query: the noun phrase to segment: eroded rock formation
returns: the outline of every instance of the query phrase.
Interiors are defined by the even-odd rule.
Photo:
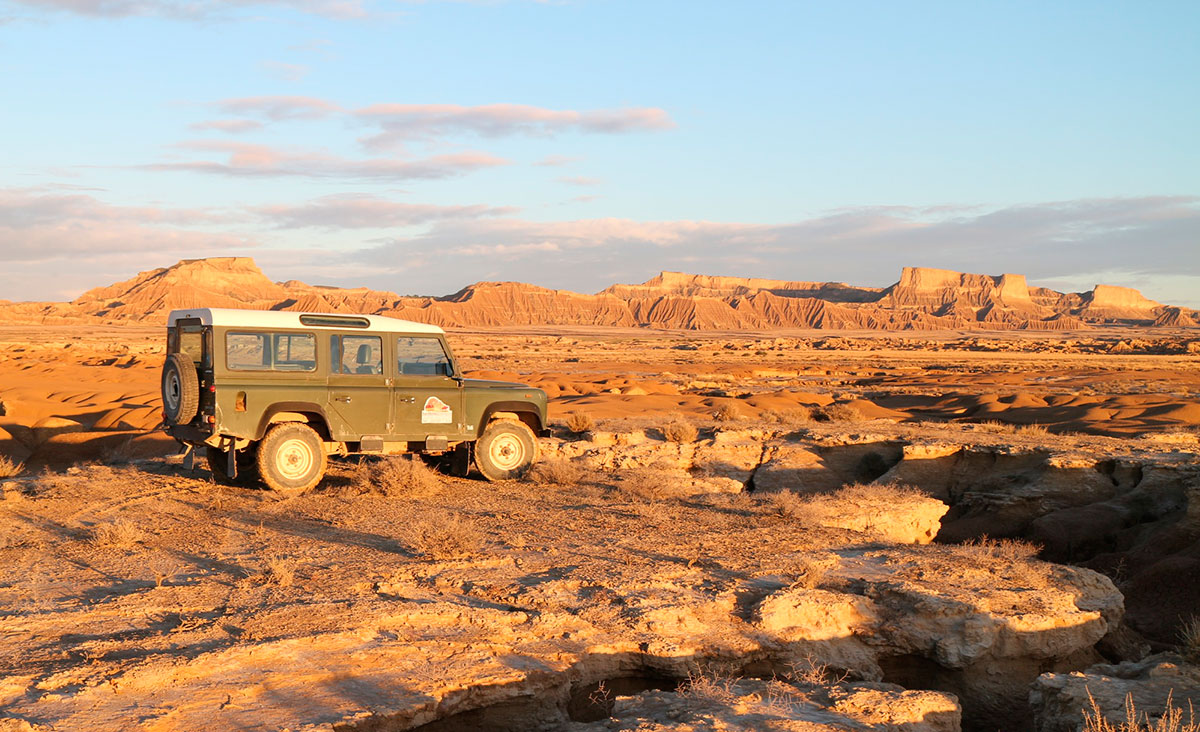
[[[915,330],[974,328],[1008,330],[1065,330],[1093,323],[1126,323],[1152,326],[1191,327],[1197,323],[1197,311],[1160,305],[1127,288],[1099,285],[1088,293],[1060,293],[1042,288],[1031,290],[1022,274],[991,276],[926,268],[904,267],[899,282],[887,288],[858,287],[841,283],[770,280],[664,272],[639,285],[614,285],[594,296],[513,282],[479,282],[445,297],[417,297],[363,288],[347,289],[315,286],[296,281],[274,283],[247,257],[183,260],[174,266],[141,273],[127,281],[89,291],[70,303],[0,303],[0,319],[25,322],[65,322],[98,318],[117,321],[159,321],[168,309],[198,306],[373,313],[456,327],[523,325],[621,326],[697,330],[832,329]]]

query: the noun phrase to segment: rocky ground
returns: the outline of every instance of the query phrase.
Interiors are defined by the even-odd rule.
[[[134,429],[156,409],[156,334],[118,329],[64,340],[56,332],[9,334],[1,359],[0,454],[26,465],[0,484],[0,729],[493,729],[1069,730],[1082,728],[1090,690],[1103,714],[1121,719],[1125,690],[1149,713],[1197,699],[1190,660],[1147,653],[1184,650],[1179,633],[1200,603],[1200,445],[1186,418],[1197,399],[1196,364],[1170,356],[1046,354],[1031,346],[1015,354],[843,350],[748,339],[463,335],[460,351],[477,373],[512,374],[552,391],[556,436],[542,441],[543,460],[525,481],[500,485],[430,474],[409,461],[335,462],[330,478],[310,495],[282,501],[256,486],[217,486],[205,470],[186,471],[161,437]],[[1054,402],[1087,382],[1092,406]],[[1095,406],[1125,396],[1143,401],[1118,413]]]

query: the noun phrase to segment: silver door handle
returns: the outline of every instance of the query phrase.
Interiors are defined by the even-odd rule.
[[[342,396],[340,397],[335,397],[335,401],[343,403],[351,403],[351,397],[347,396]]]
[[[401,403],[415,403],[415,397],[402,397],[397,400]]]

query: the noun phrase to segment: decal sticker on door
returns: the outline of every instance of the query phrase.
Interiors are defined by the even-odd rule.
[[[448,424],[452,422],[452,411],[450,406],[435,396],[431,396],[427,398],[422,409],[421,418],[421,423]]]

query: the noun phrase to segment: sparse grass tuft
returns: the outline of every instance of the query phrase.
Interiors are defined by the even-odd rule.
[[[585,413],[576,412],[570,414],[566,421],[567,429],[576,434],[584,433],[593,429],[595,425],[594,419],[589,415]]]
[[[95,528],[92,533],[91,543],[98,548],[122,550],[128,551],[134,549],[142,542],[144,537],[140,528],[128,519],[122,518],[110,523],[101,525]]]
[[[765,422],[786,427],[793,427],[807,424],[813,421],[813,412],[805,407],[785,410],[767,409],[762,411],[760,417]]]
[[[730,402],[720,406],[713,415],[715,420],[719,422],[731,422],[743,420],[743,415],[741,411],[735,403]]]
[[[1049,435],[1049,429],[1044,425],[1035,423],[1033,424],[1023,425],[1016,427],[1015,434],[1036,437],[1040,437]]]
[[[16,462],[8,457],[0,456],[0,479],[17,476],[24,469],[24,464]]]
[[[833,672],[827,664],[818,661],[811,656],[807,656],[801,661],[791,664],[785,678],[790,682],[809,686],[820,687],[841,683],[847,679],[850,672],[844,672],[839,675]]]
[[[1106,719],[1089,689],[1088,694],[1091,710],[1086,709],[1082,710],[1084,721],[1082,732],[1200,732],[1200,723],[1196,722],[1195,712],[1190,703],[1186,716],[1184,710],[1173,703],[1172,694],[1168,693],[1165,708],[1161,716],[1153,720],[1148,712],[1139,715],[1131,693],[1127,695],[1125,701],[1125,719],[1115,724]]]
[[[575,464],[565,459],[551,459],[536,463],[525,473],[524,480],[530,483],[542,485],[551,485],[563,487],[570,487],[576,485],[581,480],[581,471]]]
[[[269,559],[262,574],[263,582],[281,587],[289,587],[294,583],[298,562],[294,559],[281,556],[274,556]]]
[[[876,484],[872,483],[865,484],[856,483],[842,487],[831,495],[835,499],[856,502],[872,502],[895,503],[920,497],[927,495],[917,488],[895,483]]]
[[[699,433],[697,427],[692,423],[680,417],[676,417],[662,426],[662,432],[666,440],[675,443],[690,443],[695,441]]]
[[[442,487],[441,481],[435,472],[420,460],[407,457],[389,457],[377,461],[365,460],[358,465],[350,486],[352,492],[356,494],[379,494],[391,497],[422,497],[436,494]]]
[[[483,534],[473,520],[457,515],[446,517],[428,517],[417,521],[410,525],[407,534],[407,543],[419,554],[436,559],[445,559],[469,557],[478,553],[483,541]]]
[[[980,554],[993,558],[1010,561],[1027,561],[1036,559],[1042,547],[1031,542],[1018,539],[1003,539],[995,540],[982,535],[979,539],[965,542],[960,547],[969,553]]]
[[[1180,631],[1181,653],[1191,663],[1200,664],[1200,616],[1192,615],[1182,626]]]

